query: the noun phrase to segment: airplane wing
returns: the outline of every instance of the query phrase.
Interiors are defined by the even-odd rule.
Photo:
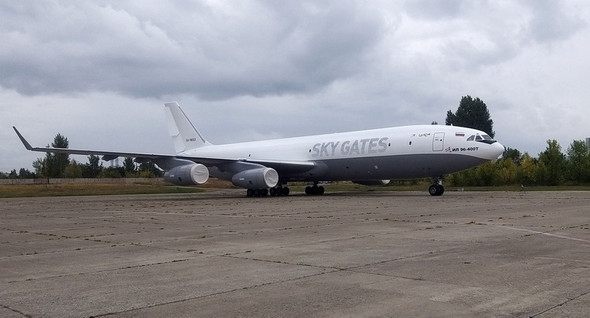
[[[143,153],[123,152],[104,151],[98,150],[91,150],[75,149],[63,148],[41,147],[32,147],[30,144],[22,135],[17,129],[14,125],[13,128],[21,141],[24,145],[27,150],[34,151],[42,152],[61,153],[81,155],[93,155],[102,156],[102,160],[108,161],[114,159],[118,157],[129,157],[150,159],[163,158],[174,158],[175,156],[171,155]]]
[[[107,161],[112,160],[118,157],[133,157],[139,162],[151,160],[157,164],[163,169],[168,170],[176,166],[185,164],[189,161],[202,164],[206,166],[216,166],[236,162],[249,162],[265,166],[277,170],[278,172],[287,174],[304,172],[310,170],[316,166],[315,162],[303,161],[283,161],[261,160],[238,159],[226,158],[203,157],[181,156],[166,154],[106,151],[63,148],[43,147],[33,147],[23,136],[16,127],[12,127],[27,150],[42,152],[60,153],[80,155],[92,155],[101,156],[103,160]]]
[[[305,172],[310,170],[316,167],[316,163],[309,161],[282,161],[260,160],[244,160],[247,162],[256,163],[274,169],[282,175],[288,174]]]

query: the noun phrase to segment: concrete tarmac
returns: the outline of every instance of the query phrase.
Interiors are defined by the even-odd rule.
[[[590,317],[590,192],[447,192],[441,197],[431,197],[425,192],[375,192],[329,193],[323,196],[294,195],[289,197],[245,198],[242,191],[227,190],[198,194],[0,199],[0,317],[396,317]]]

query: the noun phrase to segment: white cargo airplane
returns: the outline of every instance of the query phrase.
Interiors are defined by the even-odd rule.
[[[454,126],[418,125],[259,141],[217,145],[211,144],[197,131],[176,102],[165,104],[169,132],[174,141],[176,155],[120,152],[41,147],[32,147],[14,126],[15,132],[28,150],[44,152],[102,156],[102,160],[111,160],[120,157],[134,157],[137,162],[152,161],[165,171],[164,180],[179,185],[204,184],[210,176],[231,181],[234,185],[247,189],[247,196],[289,195],[288,181],[306,181],[314,184],[305,189],[306,194],[316,195],[324,193],[324,188],[317,184],[322,181],[335,181],[348,180],[361,184],[370,185],[387,184],[390,179],[398,179],[431,177],[434,181],[428,192],[435,197],[444,193],[442,182],[443,175],[473,167],[499,157],[506,148],[482,131]]]

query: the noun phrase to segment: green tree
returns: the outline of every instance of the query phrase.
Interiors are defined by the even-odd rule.
[[[517,165],[513,160],[513,158],[507,157],[497,161],[495,166],[498,170],[497,172],[498,180],[498,184],[507,185],[511,185],[517,183],[517,173],[518,169]]]
[[[19,174],[18,177],[22,179],[26,179],[35,178],[35,174],[28,170],[29,169],[22,168],[19,170]]]
[[[556,140],[547,140],[547,147],[545,151],[539,154],[539,170],[542,183],[548,185],[558,185],[564,182],[565,164],[565,155],[561,151],[561,147]]]
[[[98,176],[100,178],[120,178],[124,177],[125,172],[123,167],[106,167],[108,168],[103,168]]]
[[[78,178],[82,177],[82,166],[79,164],[74,160],[72,160],[68,166],[66,168],[64,174],[66,178]]]
[[[474,186],[479,185],[478,173],[477,168],[473,168],[457,172],[452,174],[447,177],[447,181],[454,186]]]
[[[446,125],[450,125],[459,126],[477,129],[485,132],[493,138],[495,134],[493,130],[493,123],[486,105],[481,99],[477,98],[474,99],[468,95],[462,97],[457,111],[454,113],[449,109],[447,113],[447,117],[445,121]]]
[[[46,170],[46,163],[45,159],[44,159],[39,158],[35,160],[32,165],[35,170],[35,174],[38,176],[45,177],[47,177]]]
[[[129,157],[128,157],[124,159],[123,166],[125,171],[125,175],[128,176],[133,175],[136,171],[136,166],[134,161],[133,158]]]
[[[572,181],[579,183],[590,181],[590,153],[588,148],[584,141],[580,140],[574,140],[570,145],[567,150],[567,161],[566,165],[567,169],[567,178]]]
[[[139,170],[139,176],[142,177],[148,177],[146,178],[153,177],[158,177],[162,175],[161,171],[159,170],[153,162],[149,161],[145,161],[140,163]]]
[[[490,161],[476,167],[476,185],[483,186],[490,186],[497,185],[499,181],[498,170],[495,163]]]
[[[522,156],[519,150],[512,148],[507,147],[503,155],[503,158],[508,159],[509,159],[516,165],[520,165],[520,161]]]
[[[520,159],[520,165],[517,171],[517,180],[523,185],[532,185],[538,183],[539,168],[537,159],[533,158],[526,152]]]
[[[60,153],[46,153],[45,164],[47,175],[54,178],[59,178],[64,176],[65,169],[69,162],[69,155]],[[51,145],[51,147],[56,148],[68,148],[69,144],[67,138],[62,135],[58,133],[54,139],[54,141]]]
[[[94,155],[90,155],[89,157],[88,155],[88,163],[83,166],[82,169],[82,176],[85,178],[94,178],[98,177],[102,170],[103,169],[99,156]]]

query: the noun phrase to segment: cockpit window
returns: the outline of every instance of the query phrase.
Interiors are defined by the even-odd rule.
[[[493,139],[488,135],[486,134],[479,135],[481,134],[475,134],[477,135],[472,135],[466,139],[468,140],[466,141],[475,141],[490,144],[497,142]]]

